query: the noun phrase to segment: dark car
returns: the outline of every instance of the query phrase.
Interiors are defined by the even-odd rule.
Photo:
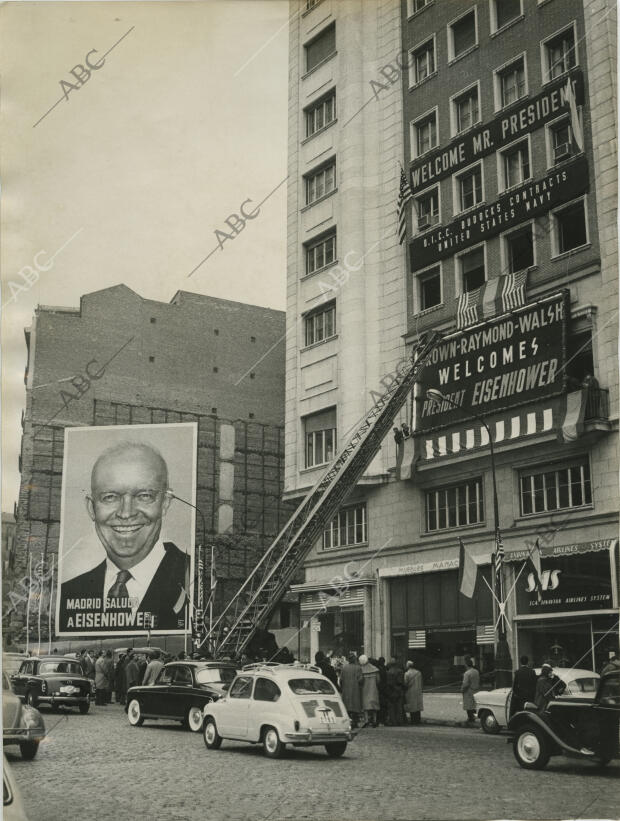
[[[57,655],[38,658],[29,658],[23,661],[18,672],[10,677],[11,685],[14,693],[27,704],[35,708],[41,704],[49,704],[55,711],[61,706],[77,706],[83,715],[89,711],[91,697],[94,693],[94,683],[83,675],[82,667],[76,659]]]
[[[26,760],[31,760],[36,756],[40,742],[45,736],[45,726],[41,715],[37,709],[27,705],[23,705],[18,697],[12,692],[7,674],[2,672],[2,705],[3,727],[3,746],[18,745],[22,756]]]
[[[166,719],[177,720],[194,732],[201,732],[203,721],[203,709],[206,704],[219,698],[224,691],[225,686],[232,682],[236,674],[236,667],[233,663],[200,661],[181,661],[168,663],[161,671],[154,685],[136,686],[129,689],[127,695],[127,712],[129,723],[133,726],[141,726],[145,719]]]
[[[578,695],[550,701],[545,710],[537,710],[533,704],[526,703],[526,709],[515,714],[508,723],[509,743],[513,743],[513,751],[518,763],[526,769],[543,769],[551,756],[562,755],[590,760],[602,767],[619,754],[620,685],[620,669],[605,674],[600,679],[595,699]]]

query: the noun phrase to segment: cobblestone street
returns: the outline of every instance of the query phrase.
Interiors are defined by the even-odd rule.
[[[42,710],[49,733],[34,762],[22,761],[16,748],[6,748],[31,821],[63,821],[73,815],[107,821],[125,818],[225,821],[236,819],[365,819],[576,818],[618,818],[620,762],[615,761],[604,771],[585,763],[554,757],[545,772],[528,772],[518,767],[504,735],[486,736],[478,729],[425,726],[363,730],[342,759],[329,759],[321,748],[289,750],[281,761],[266,760],[260,747],[225,741],[220,751],[207,752],[201,734],[193,734],[171,722],[146,722],[142,728],[131,728],[120,706],[111,705],[84,716],[68,712],[65,717]]]

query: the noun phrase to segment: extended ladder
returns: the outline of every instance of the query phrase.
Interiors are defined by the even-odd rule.
[[[412,362],[394,375],[393,380],[348,440],[334,461],[307,495],[236,594],[227,605],[202,641],[201,646],[209,648],[216,657],[237,655],[243,652],[260,626],[265,626],[274,609],[286,591],[291,580],[327,524],[334,516],[347,496],[351,492],[378,451],[396,416],[406,400],[438,339],[438,334],[434,333],[427,339],[422,339],[412,353]]]

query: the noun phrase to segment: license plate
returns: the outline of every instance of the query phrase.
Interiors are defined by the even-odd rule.
[[[79,692],[79,688],[77,688],[73,686],[61,686],[60,689],[60,693],[63,694],[70,695]]]
[[[335,715],[331,709],[325,708],[326,709],[319,710],[321,723],[331,724],[335,723]]]

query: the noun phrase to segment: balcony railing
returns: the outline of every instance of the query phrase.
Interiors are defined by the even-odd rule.
[[[609,415],[609,390],[590,386],[587,391],[585,415],[585,420],[604,419],[608,419]]]

